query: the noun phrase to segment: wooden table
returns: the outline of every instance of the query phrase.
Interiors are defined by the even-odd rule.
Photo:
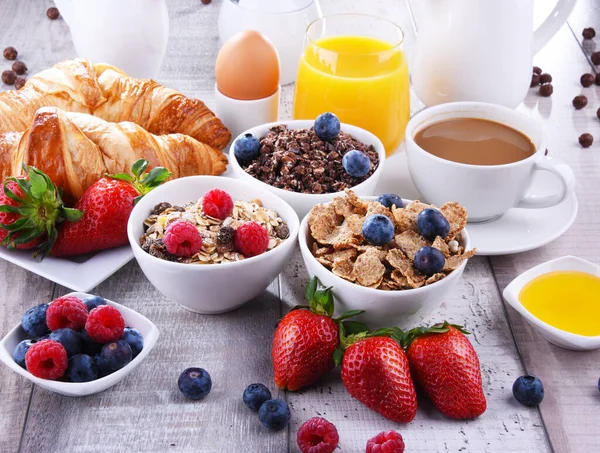
[[[540,98],[533,89],[520,109],[544,122],[550,153],[570,163],[578,179],[579,215],[571,229],[554,243],[531,252],[494,258],[478,257],[470,261],[460,283],[445,299],[437,318],[464,324],[473,332],[471,339],[481,358],[488,410],[480,419],[462,422],[447,420],[423,400],[416,420],[406,426],[391,423],[347,395],[336,371],[314,387],[297,393],[273,392],[290,404],[293,418],[288,429],[272,435],[260,426],[255,415],[244,407],[240,397],[247,383],[262,382],[274,389],[269,349],[275,325],[290,305],[300,300],[307,277],[299,253],[263,295],[233,313],[216,316],[193,315],[165,299],[150,284],[133,261],[93,291],[124,304],[151,318],[161,330],[161,338],[149,357],[124,381],[99,395],[83,398],[69,398],[39,389],[4,366],[0,367],[0,452],[153,452],[176,451],[213,452],[297,452],[295,434],[302,421],[320,414],[335,423],[340,433],[340,451],[363,452],[367,439],[383,429],[397,429],[404,435],[409,452],[600,452],[600,394],[596,386],[600,371],[600,352],[578,353],[554,347],[541,338],[501,299],[501,291],[515,275],[542,261],[570,253],[598,262],[600,251],[600,126],[594,110],[600,105],[600,87],[582,89],[578,80],[582,73],[595,71],[581,43],[581,30],[588,25],[600,30],[600,6],[596,0],[580,0],[572,19],[535,58],[535,63],[554,76],[555,94],[550,98]],[[200,97],[213,107],[214,62],[219,46],[216,27],[219,0],[205,7],[199,0],[171,0],[170,7],[171,35],[160,81],[191,96]],[[0,47],[15,46],[32,74],[76,54],[63,20],[51,21],[44,16],[49,0],[4,1],[0,3]],[[14,326],[27,308],[64,294],[69,290],[5,262],[0,262],[0,336]],[[406,34],[406,49],[410,58],[419,21],[415,0],[322,0],[323,12],[360,11],[385,16],[401,24]],[[204,402],[190,402],[180,395],[176,383],[180,371],[189,366],[203,366],[213,375],[213,391]],[[515,402],[510,389],[515,378],[527,372],[539,376],[545,383],[546,397],[539,409],[528,409]],[[383,183],[408,198],[415,196],[405,168],[403,153],[397,153],[388,163]],[[281,118],[290,117],[293,88],[284,87]],[[583,90],[591,104],[585,110],[573,111],[571,99]],[[597,140],[590,149],[581,149],[576,140],[582,132],[592,132]],[[553,5],[539,5],[545,13]],[[421,108],[414,97],[413,110]]]

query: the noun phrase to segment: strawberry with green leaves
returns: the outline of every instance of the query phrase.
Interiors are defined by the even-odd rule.
[[[34,167],[23,166],[24,173],[23,177],[8,177],[3,184],[3,191],[0,195],[0,237],[1,245],[6,247],[10,250],[19,249],[26,249],[33,250],[35,258],[39,255],[44,256],[48,253],[57,237],[57,225],[67,220],[75,223],[82,217],[83,213],[75,209],[65,207],[58,190],[46,174]]]
[[[453,419],[469,419],[474,418],[484,413],[486,409],[486,400],[483,391],[479,359],[472,345],[466,336],[467,332],[462,327],[445,322],[428,328],[418,328],[405,333],[403,343],[408,346],[407,354],[413,376],[417,384],[440,412]]]
[[[344,386],[351,395],[371,409],[388,419],[400,423],[410,423],[416,415],[417,409],[417,400],[415,388],[411,377],[408,360],[401,344],[404,333],[399,329],[379,329],[373,332],[368,332],[366,326],[350,321],[342,324],[342,345],[345,351],[336,355],[336,362],[342,364],[341,374]]]
[[[74,207],[84,213],[81,219],[76,222],[65,221],[59,228],[57,239],[51,251],[52,255],[59,257],[80,255],[110,248],[118,247],[128,243],[127,230],[127,222],[137,200],[162,183],[172,175],[169,171],[161,167],[155,167],[149,173],[145,173],[149,162],[141,158],[132,166],[132,174],[123,173],[105,177],[96,182],[86,190]]]
[[[322,288],[316,277],[313,277],[307,286],[305,296],[310,305],[296,307],[283,317],[276,328],[272,345],[272,359],[274,371],[275,383],[279,388],[294,391],[299,390],[313,384],[334,367],[333,355],[340,345],[339,326],[341,321],[348,318],[363,313],[357,310],[350,311],[335,319],[331,319],[334,309],[333,296],[330,288]]]

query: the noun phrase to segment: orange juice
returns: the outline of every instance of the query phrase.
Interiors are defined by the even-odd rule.
[[[406,125],[410,116],[410,102],[408,66],[404,55],[398,46],[382,40],[370,37],[341,35],[321,38],[308,42],[300,61],[295,93],[293,115],[294,119],[313,119],[323,112],[334,112],[342,122],[358,126],[368,130],[374,134],[382,141],[388,155],[394,152],[403,139]]]
[[[524,286],[519,295],[520,303],[534,316],[552,326],[571,333],[588,336],[600,336],[600,277],[586,273],[575,271],[557,271],[541,275],[537,277]]]

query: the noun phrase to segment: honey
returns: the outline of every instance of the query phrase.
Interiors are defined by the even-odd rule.
[[[556,328],[572,333],[587,336],[600,336],[600,278],[587,273],[575,271],[555,271],[538,276],[523,287],[519,295],[520,302],[529,312],[542,321]]]

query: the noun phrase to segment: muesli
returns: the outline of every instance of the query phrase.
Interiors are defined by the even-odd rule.
[[[238,200],[233,201],[225,192],[213,189],[198,200],[181,206],[172,206],[168,203],[160,203],[144,221],[145,232],[140,238],[140,245],[146,252],[161,259],[183,263],[204,264],[214,264],[238,261],[272,250],[289,237],[289,230],[287,225],[274,210],[263,207],[261,200],[255,199],[250,201]],[[199,234],[196,238],[193,230]],[[215,197],[214,192],[220,192]]]

